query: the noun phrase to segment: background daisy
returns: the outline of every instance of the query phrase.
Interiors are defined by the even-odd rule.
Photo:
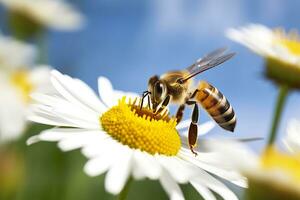
[[[50,69],[48,66],[37,66],[33,69],[29,68],[34,65],[36,54],[35,47],[2,35],[0,37],[0,143],[9,141],[18,138],[24,131],[26,127],[26,116],[28,113],[28,108],[30,101],[29,93],[37,91],[52,92],[49,79]]]
[[[22,18],[24,18],[19,20],[23,22],[26,18],[34,24],[44,27],[60,30],[72,30],[80,28],[83,24],[83,16],[69,4],[67,2],[60,0],[34,0],[36,1],[28,0],[1,0],[0,3],[8,9],[11,13],[11,17],[15,17],[12,15],[17,15]]]
[[[265,67],[266,65],[265,75],[269,78],[282,85],[286,84],[291,88],[300,88],[300,83],[299,79],[300,71],[300,39],[298,34],[296,30],[292,30],[289,32],[279,28],[275,29],[271,29],[263,25],[257,24],[250,24],[250,25],[236,29],[227,29],[226,35],[231,39],[247,47],[256,53],[260,55],[265,58]]]
[[[261,155],[258,155],[251,150],[246,146],[236,142],[228,141],[222,141],[224,142],[217,141],[211,142],[208,148],[212,151],[221,153],[218,155],[222,155],[219,159],[231,166],[234,167],[247,177],[249,181],[249,188],[246,192],[246,199],[256,199],[260,200],[267,199],[274,200],[287,198],[295,200],[300,198],[300,189],[299,184],[300,178],[299,171],[300,167],[299,152],[299,147],[295,148],[294,142],[290,143],[291,139],[296,139],[294,134],[291,138],[291,129],[297,130],[297,127],[290,127],[296,124],[290,124],[288,130],[288,134],[286,137],[285,144],[289,144],[287,149],[283,150],[279,150],[278,147],[272,146],[268,147]],[[298,136],[296,140],[300,140]]]

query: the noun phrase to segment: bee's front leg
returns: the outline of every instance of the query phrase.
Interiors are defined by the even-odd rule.
[[[158,110],[155,111],[155,114],[158,114],[165,110],[165,109],[168,105],[170,101],[171,96],[169,95],[167,95],[163,101],[161,105]]]
[[[194,147],[196,146],[198,131],[198,126],[197,126],[199,115],[199,109],[196,101],[187,101],[186,104],[189,105],[194,105],[193,111],[192,114],[192,120],[189,128],[188,135],[188,140],[190,149],[195,155],[196,157],[197,153],[194,151]]]
[[[142,109],[145,97],[147,96],[148,98],[148,105],[149,109],[151,109],[150,104],[150,99],[149,95],[152,93],[148,91],[144,91],[142,95],[140,107],[140,111]]]

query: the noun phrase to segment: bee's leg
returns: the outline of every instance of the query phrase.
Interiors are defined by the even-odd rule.
[[[148,92],[148,95],[147,94],[148,98],[148,106],[149,110],[151,110],[151,106],[150,95],[149,94],[151,94],[151,92]]]
[[[183,105],[180,105],[178,109],[176,114],[176,118],[177,124],[181,122],[179,121],[181,121],[183,116],[183,112],[185,108],[185,104],[181,104]]]
[[[156,110],[155,114],[158,114],[162,112],[168,105],[170,101],[170,95],[167,95],[163,101],[161,105],[158,110]]]
[[[149,91],[144,91],[142,95],[142,98],[140,106],[140,110],[141,110],[143,106],[144,98],[149,95]]]
[[[189,105],[193,105],[194,103],[194,106],[192,114],[192,121],[189,128],[188,135],[188,140],[190,149],[195,155],[196,157],[197,153],[192,149],[195,147],[197,141],[198,129],[197,125],[199,116],[199,109],[196,101],[187,101],[186,104]]]

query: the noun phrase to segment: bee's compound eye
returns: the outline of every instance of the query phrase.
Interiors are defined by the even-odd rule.
[[[156,95],[162,96],[161,95],[163,92],[163,84],[159,82],[158,81],[155,85],[155,91]]]
[[[183,78],[179,78],[178,80],[177,78],[177,83],[182,84],[184,82]]]

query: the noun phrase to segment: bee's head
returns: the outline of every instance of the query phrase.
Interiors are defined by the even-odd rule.
[[[148,82],[148,90],[150,93],[152,105],[153,111],[155,112],[157,107],[165,98],[167,94],[167,89],[166,85],[163,81],[159,79],[159,77],[155,75],[150,78]]]

